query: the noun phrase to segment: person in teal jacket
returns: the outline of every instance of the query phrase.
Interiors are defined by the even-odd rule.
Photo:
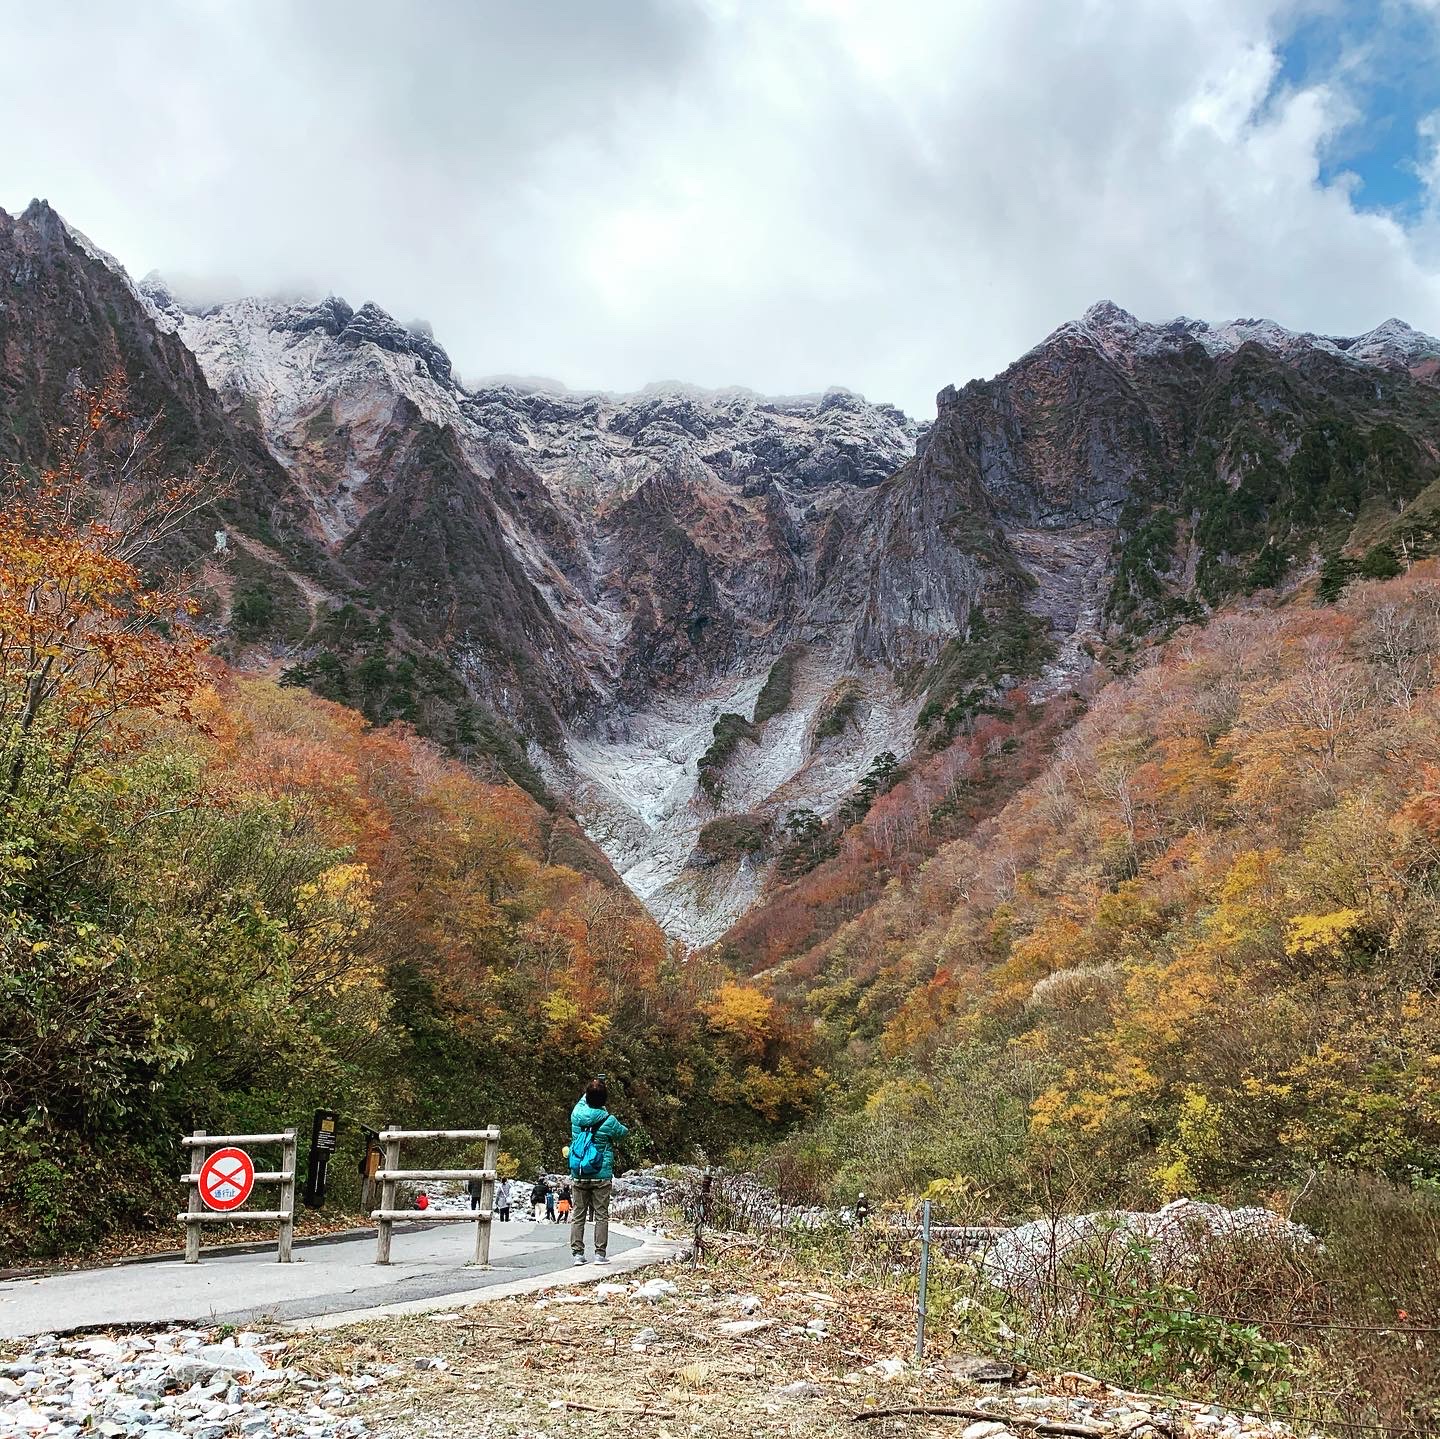
[[[572,1175],[573,1203],[570,1236],[573,1262],[579,1266],[585,1263],[585,1223],[592,1218],[595,1263],[607,1264],[609,1210],[614,1158],[614,1142],[628,1133],[627,1127],[608,1111],[608,1092],[603,1076],[590,1081],[571,1113],[571,1148],[575,1145],[583,1131],[592,1131],[602,1160],[599,1174],[591,1179]]]

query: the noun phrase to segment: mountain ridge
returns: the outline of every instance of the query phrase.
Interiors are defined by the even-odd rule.
[[[12,251],[61,225],[87,264],[106,268],[137,305],[125,322],[150,345],[182,344],[215,400],[196,400],[221,448],[251,445],[241,522],[274,563],[247,581],[282,617],[246,635],[233,624],[234,595],[220,594],[216,619],[246,657],[338,698],[360,698],[375,718],[411,718],[461,753],[478,723],[503,768],[570,798],[583,825],[671,933],[693,944],[711,942],[774,889],[787,814],[798,809],[838,826],[881,756],[901,762],[956,742],[997,694],[1022,683],[1041,699],[1126,663],[1147,644],[1252,588],[1294,586],[1327,550],[1353,543],[1359,520],[1385,531],[1435,477],[1438,343],[1394,319],[1352,338],[1297,334],[1269,321],[1144,323],[1107,300],[1057,329],[995,377],[942,388],[929,424],[840,388],[795,398],[661,382],[629,395],[502,383],[467,387],[426,325],[402,325],[373,302],[243,299],[187,308],[153,274],[135,286],[117,263],[37,201],[10,229]],[[705,837],[718,819],[744,820],[749,846],[737,854]],[[297,606],[301,570],[320,576],[333,604]]]

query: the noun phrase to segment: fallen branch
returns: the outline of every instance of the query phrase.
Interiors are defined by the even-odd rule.
[[[457,1326],[473,1342],[478,1331],[497,1332],[503,1338],[515,1344],[531,1345],[539,1343],[557,1344],[575,1348],[591,1348],[589,1341],[573,1341],[541,1331],[522,1330],[518,1331],[512,1326],[474,1322],[466,1322]]]
[[[574,1410],[615,1416],[675,1419],[679,1417],[674,1410],[643,1408],[638,1409],[632,1408],[597,1406],[578,1401],[566,1400],[564,1406],[567,1410]]]
[[[900,1406],[886,1409],[861,1411],[851,1415],[852,1422],[867,1422],[887,1417],[924,1416],[957,1417],[975,1420],[999,1422],[1013,1428],[1025,1428],[1041,1435],[1072,1436],[1076,1439],[1100,1439],[1111,1432],[1108,1428],[1093,1425],[1045,1420],[1028,1416],[1008,1415],[990,1410],[963,1406]]]

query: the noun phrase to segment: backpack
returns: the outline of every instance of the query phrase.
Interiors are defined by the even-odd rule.
[[[604,1165],[604,1154],[597,1140],[598,1124],[589,1128],[581,1128],[570,1146],[569,1167],[572,1174],[576,1179],[593,1179],[598,1177]],[[603,1118],[599,1123],[605,1123]]]

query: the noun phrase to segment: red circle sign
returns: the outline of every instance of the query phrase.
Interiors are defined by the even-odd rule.
[[[238,1208],[249,1196],[254,1186],[255,1170],[253,1161],[245,1151],[234,1147],[226,1147],[211,1153],[202,1166],[198,1178],[199,1191],[204,1204],[212,1210],[227,1211]]]

